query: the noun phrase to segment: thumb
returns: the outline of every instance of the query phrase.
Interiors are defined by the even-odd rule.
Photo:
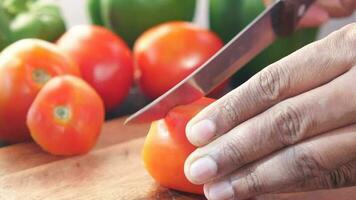
[[[326,11],[322,8],[316,5],[314,5],[308,10],[306,14],[303,18],[299,23],[299,27],[303,28],[310,27],[316,27],[321,25],[329,20],[329,15],[327,11]]]

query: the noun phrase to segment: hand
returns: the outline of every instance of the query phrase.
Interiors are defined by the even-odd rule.
[[[348,16],[352,14],[356,8],[356,1],[354,0],[318,0],[315,5],[310,8],[306,14],[306,16],[301,20],[300,25],[302,27],[315,27],[320,25],[328,21],[330,17],[343,17]],[[267,5],[273,2],[272,0],[263,0],[266,5]]]
[[[199,148],[188,157],[185,164],[185,174],[190,181],[197,184],[204,184],[205,194],[209,200],[244,199],[254,196],[272,192],[322,189],[356,185],[356,23],[347,26],[325,38],[309,45],[281,60],[267,67],[244,84],[209,106],[192,119],[188,124],[186,131],[188,140]]]

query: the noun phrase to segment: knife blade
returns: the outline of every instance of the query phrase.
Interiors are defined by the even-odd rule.
[[[288,35],[294,32],[300,19],[315,0],[278,0],[263,12],[242,31],[238,34],[209,60],[182,81],[174,87],[151,103],[128,118],[125,123],[133,122],[140,123],[153,121],[164,117],[173,107],[190,103],[206,95],[229,78],[251,60],[271,44],[279,37]]]

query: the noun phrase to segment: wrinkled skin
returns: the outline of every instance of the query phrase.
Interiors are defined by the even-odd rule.
[[[185,174],[190,181],[197,184],[204,184],[205,194],[209,200],[244,199],[272,192],[286,192],[336,188],[356,185],[356,105],[356,91],[355,87],[356,67],[356,24],[350,24],[321,40],[307,46],[267,67],[242,85],[204,109],[188,123],[186,133],[190,142],[199,148],[188,157],[185,166]]]
[[[336,188],[356,185],[355,177],[356,173],[356,164],[354,155],[356,151],[355,126],[356,121],[355,92],[354,82],[356,63],[356,23],[348,25],[324,38],[305,47],[264,69],[241,86],[201,111],[187,124],[186,131],[188,140],[199,148],[190,155],[185,164],[185,174],[190,181],[197,184],[204,184],[204,193],[209,200],[239,199],[245,199],[267,193],[280,192],[307,191],[311,190]],[[326,21],[331,17],[339,17],[351,15],[356,10],[356,0],[317,0],[300,23],[300,28],[318,26]],[[267,4],[273,0],[263,0]]]

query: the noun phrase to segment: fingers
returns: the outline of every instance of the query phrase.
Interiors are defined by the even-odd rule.
[[[205,185],[205,194],[209,200],[239,199],[240,200],[266,193],[278,191],[298,183],[305,183],[311,179],[324,176],[335,169],[337,169],[356,159],[356,125],[345,128],[336,130],[315,138],[309,140],[279,152],[253,164],[247,166],[226,177]],[[355,182],[354,176],[343,176],[349,179],[335,181],[335,178],[329,177],[331,182],[323,185],[329,187],[339,187]]]
[[[316,27],[321,25],[329,20],[329,15],[327,11],[326,11],[322,8],[320,6],[314,5],[309,9],[305,15],[301,20],[299,23],[299,27],[304,27],[302,28],[311,27]]]
[[[321,133],[351,124],[356,123],[356,89],[354,82],[356,75],[356,68],[353,69],[325,85],[303,94],[289,99],[282,102],[253,118],[241,124],[213,142],[205,146],[200,148],[189,156],[186,162],[186,177],[195,183],[205,183],[211,180],[225,175],[245,165],[246,164],[270,154],[275,151]],[[209,172],[204,174],[196,174],[196,172],[204,172],[209,166],[213,166]],[[209,158],[209,164],[200,161],[206,158]]]
[[[340,0],[342,5],[345,7],[350,8],[348,9],[353,10],[353,13],[356,9],[356,1],[352,0]]]
[[[354,186],[356,183],[356,161],[352,161],[352,162],[346,164],[336,169],[331,171],[324,174],[319,177],[309,179],[298,183],[294,185],[277,192],[278,193],[287,193],[302,192],[313,191],[323,189],[332,189],[345,187]]]
[[[331,18],[329,17],[343,17],[351,15],[355,10],[356,8],[356,1],[354,0],[319,0],[315,5],[310,8],[299,24],[299,27],[316,27],[321,25],[326,22]],[[274,1],[270,0],[263,0],[264,4],[267,5],[271,4]]]
[[[247,119],[252,117],[279,102],[285,99],[315,88],[328,82],[349,70],[356,62],[355,50],[356,24],[352,24],[334,33],[322,40],[307,46],[287,57],[267,67],[244,84],[209,106],[201,112],[188,123],[186,131],[188,140],[193,144],[197,146],[202,146],[210,142],[216,137],[220,136]]]
[[[341,17],[348,16],[352,14],[356,8],[356,4],[354,0],[320,0],[317,2],[320,7],[329,13],[330,16],[335,17]]]
[[[326,22],[331,18],[329,17],[343,17],[351,15],[355,10],[356,8],[356,1],[352,0],[320,0],[317,4],[313,5],[308,11],[299,24],[300,27],[316,27],[321,25]]]

